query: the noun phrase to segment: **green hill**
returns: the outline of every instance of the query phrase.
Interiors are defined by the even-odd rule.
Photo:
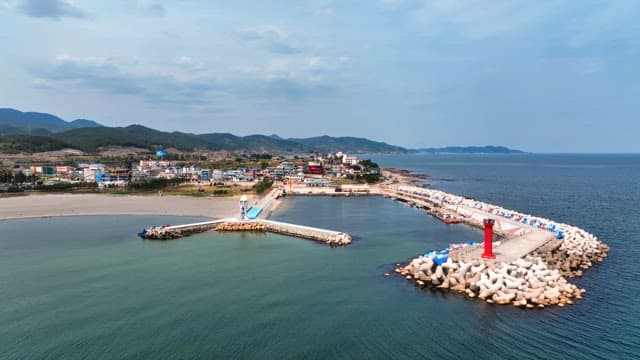
[[[77,128],[90,127],[98,127],[103,126],[94,121],[83,119],[79,119],[68,122],[52,114],[33,112],[24,112],[9,108],[0,108],[0,135],[17,134],[32,134],[37,129],[41,135],[43,130],[50,132],[59,132]]]
[[[17,134],[15,135],[8,135],[0,136],[0,152],[5,153],[12,153],[25,152],[29,153],[51,151],[74,147],[72,145],[61,140],[50,137],[52,136],[25,135]]]
[[[429,153],[433,154],[437,153],[448,154],[521,154],[525,153],[524,151],[512,149],[502,146],[493,146],[489,145],[487,146],[455,146],[436,148],[427,148],[414,150],[414,152],[421,153]]]
[[[198,150],[205,151],[214,151],[221,150],[256,153],[305,153],[316,151],[324,153],[341,151],[349,153],[405,153],[406,149],[362,138],[348,137],[333,137],[325,136],[302,139],[284,139],[276,136],[252,135],[242,137],[227,133],[194,134],[179,132],[165,132],[138,125],[132,125],[125,127],[85,127],[63,131],[58,127],[51,125],[57,117],[44,113],[44,122],[32,122],[33,126],[40,126],[49,121],[48,128],[31,129],[29,134],[16,130],[20,128],[8,124],[0,125],[0,150],[7,152],[25,151],[34,152],[60,150],[64,148],[72,148],[93,153],[110,146],[129,146],[153,150],[161,148],[175,148],[186,152]],[[77,125],[90,124],[83,120],[76,120]]]
[[[56,141],[51,141],[47,150],[59,150],[62,145],[92,153],[109,146],[131,146],[153,150],[161,148],[175,148],[183,151],[206,150],[217,150],[282,153],[287,152],[306,152],[311,150],[304,145],[286,140],[280,140],[261,135],[254,135],[243,137],[239,137],[231,134],[217,133],[199,135],[179,132],[164,132],[139,125],[133,125],[126,127],[115,127],[85,128],[70,130],[49,135]],[[29,137],[25,135],[20,138],[25,142]]]
[[[318,151],[324,153],[331,153],[340,151],[348,153],[408,153],[407,149],[401,147],[390,145],[386,143],[373,141],[364,138],[352,137],[332,137],[325,135],[324,136],[305,138],[292,138],[287,140],[305,145],[315,151]]]

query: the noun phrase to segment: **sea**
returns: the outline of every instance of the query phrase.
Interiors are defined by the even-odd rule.
[[[380,166],[402,168],[428,176],[424,183],[432,187],[582,227],[612,247],[608,258],[571,281],[588,291],[575,306],[529,310],[488,304],[443,291],[419,289],[393,273],[394,266],[427,251],[441,249],[452,243],[483,239],[480,230],[463,225],[445,225],[421,210],[381,197],[287,197],[272,219],[345,231],[355,238],[349,247],[333,248],[312,241],[271,234],[239,233],[204,233],[173,241],[145,241],[134,236],[142,227],[164,223],[179,224],[203,219],[198,218],[141,216],[73,217],[0,221],[0,359],[444,359],[640,359],[640,155],[403,155],[371,156]]]

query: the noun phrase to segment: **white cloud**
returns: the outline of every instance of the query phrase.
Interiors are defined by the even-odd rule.
[[[320,7],[322,8],[318,8],[314,9],[313,14],[316,16],[330,16],[334,15],[335,12],[333,8],[329,7]]]
[[[48,18],[54,20],[58,20],[65,17],[78,18],[86,18],[87,14],[81,9],[70,2],[65,0],[24,0],[19,8],[20,12],[28,16],[39,18]]]
[[[465,1],[457,0],[441,1],[426,2],[419,8],[411,13],[411,19],[413,24],[421,29],[425,35],[434,36],[440,36],[444,34],[451,33],[467,38],[476,39],[488,38],[503,35],[510,35],[539,24],[547,19],[546,15],[553,13],[556,4],[552,2],[545,3],[524,1],[492,2],[477,0]]]
[[[597,42],[605,40],[610,43],[613,40],[633,40],[637,43],[640,36],[640,25],[637,14],[640,13],[640,2],[634,1],[629,2],[619,1],[597,3],[598,6],[585,15],[579,17],[575,17],[570,23],[572,33],[568,41],[569,46],[574,47],[582,47]]]
[[[194,106],[198,104],[214,103],[223,93],[230,99],[244,99],[249,98],[253,101],[268,101],[272,99],[299,100],[330,93],[336,90],[343,74],[343,67],[350,59],[346,56],[282,56],[231,68],[225,67],[216,68],[217,76],[204,67],[203,63],[188,55],[183,55],[165,63],[152,63],[133,58],[122,59],[97,56],[86,56],[82,57],[64,54],[56,57],[48,64],[41,64],[28,69],[38,78],[32,82],[32,86],[43,89],[54,87],[71,91],[86,89],[108,94],[138,98],[155,105],[174,105]]]
[[[385,6],[396,6],[402,4],[406,2],[406,0],[378,0],[378,3]]]
[[[601,60],[597,59],[582,59],[576,62],[575,68],[578,73],[585,75],[587,75],[599,72],[602,68],[604,64]]]
[[[137,0],[137,7],[142,10],[153,16],[161,17],[166,15],[166,11],[163,5],[160,1],[154,0]]]
[[[312,71],[330,71],[337,70],[349,61],[349,57],[343,55],[335,58],[323,57],[311,57],[307,59],[308,68]]]
[[[343,76],[341,72],[343,65],[348,62],[348,57],[344,56],[335,57],[323,57],[314,56],[310,57],[289,57],[272,59],[261,65],[236,67],[233,69],[237,78],[237,83],[245,85],[239,90],[246,95],[256,96],[261,99],[276,98],[285,98],[291,100],[295,100],[330,93],[337,89],[338,79]]]
[[[176,61],[177,64],[189,70],[198,71],[204,70],[204,64],[201,62],[194,60],[192,57],[188,56],[180,56]]]
[[[51,83],[48,80],[40,78],[35,78],[31,83],[32,87],[38,89],[49,89],[53,87]]]
[[[0,1],[0,9],[11,9],[14,7],[14,3],[12,1],[8,0],[4,0]]]
[[[279,28],[271,26],[267,26],[265,27],[257,27],[241,29],[235,32],[235,33],[240,40],[247,44],[254,44],[265,48],[274,53],[287,54],[291,54],[301,52],[305,47],[300,39],[295,35],[289,32]]]
[[[32,68],[32,72],[37,75],[39,80],[34,84],[53,86],[59,83],[66,85],[59,87],[72,90],[80,88],[85,88],[108,94],[138,97],[149,103],[179,105],[205,103],[209,101],[211,93],[220,89],[221,85],[214,79],[210,77],[187,77],[165,71],[149,71],[147,64],[140,63],[136,60],[115,61],[115,59],[95,56],[81,57],[66,55],[59,55],[51,63]]]

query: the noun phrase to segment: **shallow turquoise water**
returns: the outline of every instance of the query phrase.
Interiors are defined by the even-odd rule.
[[[612,182],[633,191],[638,162],[591,169],[589,181],[577,180],[556,187],[550,200],[543,187],[523,187],[516,193],[505,184],[502,192],[480,173],[473,182],[455,174],[456,167],[470,171],[477,159],[387,158],[378,161],[388,166],[408,161],[418,163],[431,174],[451,177],[437,186],[458,187],[458,191],[487,200],[499,198],[509,206],[571,222],[589,229],[614,247],[606,262],[588,271],[578,284],[589,289],[586,298],[573,307],[532,311],[490,305],[443,292],[418,290],[398,277],[383,277],[395,264],[426,250],[442,248],[449,243],[482,238],[478,229],[443,225],[423,212],[383,198],[288,198],[274,219],[347,231],[356,238],[348,248],[332,248],[311,241],[269,234],[201,234],[175,241],[157,242],[139,240],[134,234],[143,226],[168,222],[174,224],[200,219],[155,217],[85,217],[0,221],[0,359],[73,358],[487,358],[558,358],[638,358],[639,342],[636,266],[638,221],[620,221],[620,201],[629,202],[624,211],[637,215],[635,204],[640,192],[616,190],[604,195]],[[512,184],[528,182],[527,160],[515,159],[525,165],[499,167],[513,170],[492,175]],[[541,172],[542,184],[555,182],[550,176],[576,172],[572,159],[561,159],[553,172]],[[592,159],[592,163],[612,160]],[[619,174],[613,181],[610,172]]]

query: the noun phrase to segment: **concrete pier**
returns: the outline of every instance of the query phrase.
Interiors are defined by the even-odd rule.
[[[483,202],[430,189],[406,185],[384,188],[381,192],[385,195],[412,202],[426,204],[460,217],[464,223],[485,228],[485,241],[484,248],[475,244],[453,244],[445,250],[426,253],[411,260],[407,265],[396,268],[396,272],[419,287],[428,287],[462,293],[469,297],[497,304],[511,304],[518,307],[541,308],[548,306],[567,306],[582,298],[585,291],[568,282],[567,278],[579,276],[596,262],[603,261],[610,248],[594,236],[579,228],[540,217],[521,213]],[[502,236],[500,243],[492,252],[492,230],[495,224]]]
[[[345,233],[312,227],[267,220],[259,220],[266,225],[266,230],[270,232],[275,233],[292,236],[309,239],[322,242],[332,246],[345,246],[351,244],[351,237]]]
[[[218,220],[203,222],[171,226],[151,227],[145,229],[141,232],[137,235],[145,239],[162,240],[174,239],[187,236],[193,234],[213,230],[220,224],[227,220]]]
[[[299,225],[269,220],[243,220],[235,218],[173,226],[159,227],[149,228],[138,234],[141,237],[154,240],[164,240],[175,239],[193,234],[212,230],[227,231],[264,231],[323,242],[331,246],[345,246],[351,244],[351,237],[346,233],[313,227]]]
[[[213,230],[224,231],[265,231],[323,242],[331,246],[345,246],[351,244],[351,237],[345,233],[331,230],[267,220],[259,217],[268,217],[271,213],[272,208],[276,205],[278,200],[283,194],[283,189],[274,187],[270,192],[257,201],[246,210],[246,200],[242,199],[244,219],[230,218],[212,221],[172,226],[151,227],[144,230],[137,235],[146,239],[163,240],[174,239],[194,234]]]
[[[436,208],[439,212],[460,220],[463,223],[483,229],[483,220],[488,217],[496,218],[496,234],[502,236],[503,240],[499,246],[494,249],[497,261],[508,263],[531,253],[556,237],[554,233],[513,220],[496,216],[483,210],[468,206],[464,201],[457,203],[449,202],[445,200],[449,194],[437,191],[432,191],[438,196],[430,196],[418,194],[412,192],[413,187],[398,186],[393,188],[380,189],[378,193],[386,196],[413,202],[419,206],[429,208],[432,213]],[[479,259],[482,253],[482,248],[464,251],[460,255],[462,260],[469,261],[473,259]]]

